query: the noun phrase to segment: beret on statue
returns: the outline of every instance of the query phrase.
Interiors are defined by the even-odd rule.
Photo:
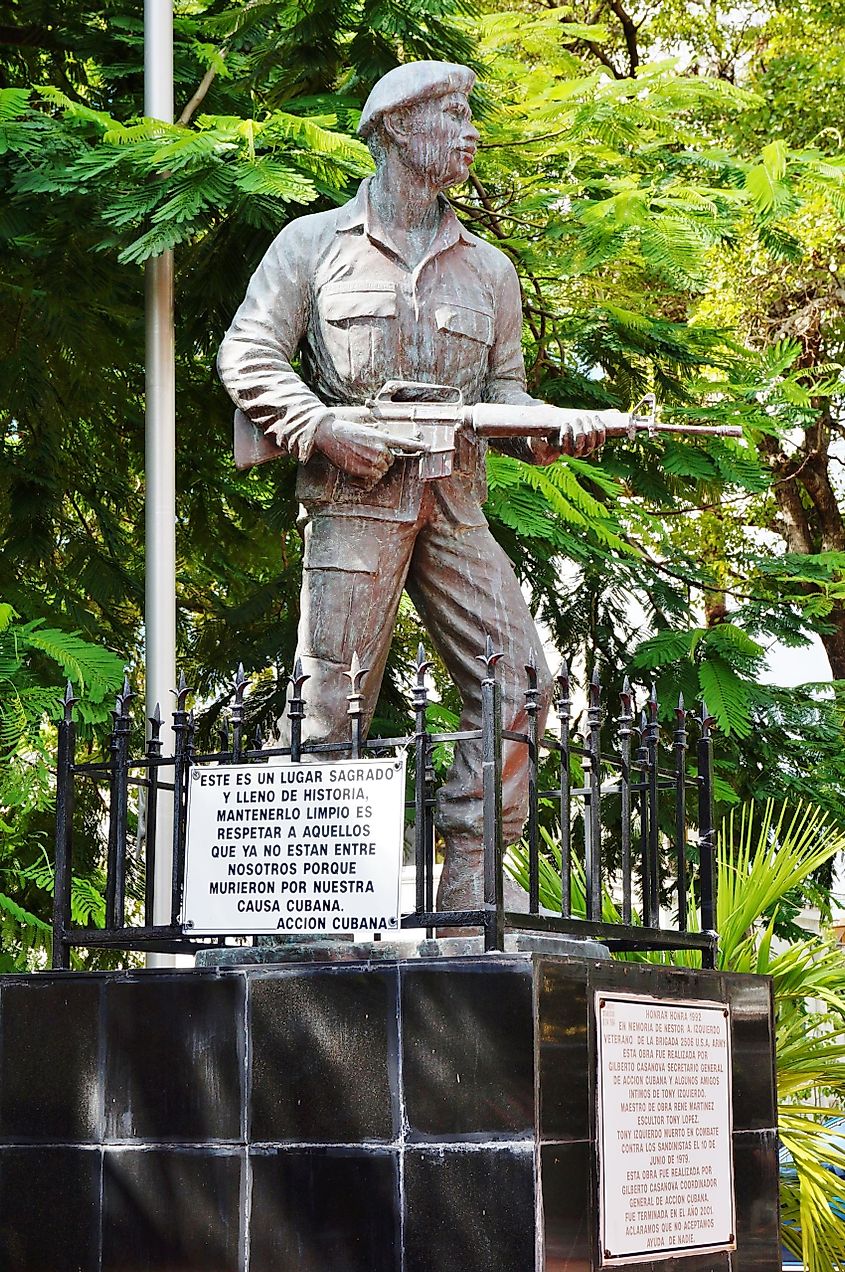
[[[416,61],[399,66],[386,73],[374,86],[365,103],[357,132],[365,139],[379,123],[384,114],[429,98],[438,98],[454,91],[469,95],[477,77],[469,67],[440,61]]]

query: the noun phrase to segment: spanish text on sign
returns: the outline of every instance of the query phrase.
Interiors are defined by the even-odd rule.
[[[315,764],[269,763],[195,767],[190,775],[183,926],[198,935],[370,933],[397,930],[405,796],[405,759],[339,761]]]
[[[724,1005],[676,1002],[597,994],[596,1001],[599,1066],[600,1170],[603,1260],[730,1247],[734,1242],[734,1209],[732,1180],[729,1015]]]

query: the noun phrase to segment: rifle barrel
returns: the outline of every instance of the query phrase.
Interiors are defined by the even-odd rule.
[[[678,425],[658,423],[653,425],[648,422],[634,421],[633,427],[637,431],[643,431],[651,433],[664,433],[681,434],[687,436],[700,436],[698,435],[743,437],[742,429],[737,426],[721,425],[708,426],[704,425]],[[608,430],[610,435],[616,435],[615,430]]]

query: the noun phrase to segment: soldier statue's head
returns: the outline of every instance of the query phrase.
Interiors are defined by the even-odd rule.
[[[390,163],[402,167],[437,190],[444,190],[465,180],[475,155],[479,134],[473,126],[468,98],[475,81],[475,73],[465,66],[437,61],[419,61],[396,67],[376,82],[364,106],[358,131],[368,146],[379,169]]]

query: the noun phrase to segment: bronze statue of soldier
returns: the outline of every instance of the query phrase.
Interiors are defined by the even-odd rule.
[[[529,404],[521,344],[521,291],[513,264],[500,250],[463,228],[442,192],[466,180],[478,143],[468,100],[475,76],[466,66],[419,61],[396,68],[377,82],[363,109],[359,129],[375,160],[376,174],[362,183],[356,197],[338,210],[300,217],[282,229],[259,266],[219,350],[219,375],[239,409],[299,462],[297,488],[305,544],[297,654],[310,678],[303,741],[314,743],[346,740],[346,674],[354,651],[369,671],[363,683],[367,724],[375,707],[403,587],[407,591],[462,697],[462,730],[478,727],[480,711],[479,650],[487,634],[506,656],[498,666],[504,728],[524,731],[525,663],[537,667],[541,729],[551,697],[551,678],[536,628],[512,567],[484,519],[486,441],[468,431],[458,435],[450,474],[435,481],[421,480],[418,460],[405,454],[408,442],[349,416],[391,379],[454,387],[467,403]],[[479,743],[458,743],[453,767],[438,794],[436,821],[445,843],[445,860],[437,900],[440,911],[482,906],[481,775]],[[531,462],[547,465],[563,452],[584,455],[604,442],[602,415],[576,416],[554,443],[538,437],[494,444]],[[527,810],[526,748],[505,742],[502,801],[505,842],[519,838]]]

